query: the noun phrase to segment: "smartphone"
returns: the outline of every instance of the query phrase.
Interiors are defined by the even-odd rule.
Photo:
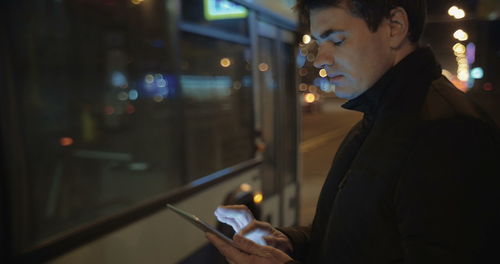
[[[219,238],[225,241],[230,244],[234,247],[242,251],[245,251],[235,244],[233,240],[220,232],[215,228],[194,215],[186,212],[170,204],[167,204],[167,208],[170,209],[195,226],[204,232],[209,232],[215,235]]]

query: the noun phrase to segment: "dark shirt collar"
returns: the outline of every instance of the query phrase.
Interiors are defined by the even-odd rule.
[[[403,93],[407,94],[406,98],[410,98],[413,93],[421,93],[427,91],[422,91],[423,87],[418,91],[419,88],[414,86],[420,86],[427,82],[429,83],[441,76],[441,67],[437,62],[431,49],[427,47],[419,48],[407,56],[396,65],[388,70],[375,84],[362,94],[355,98],[350,100],[342,105],[342,107],[351,110],[359,111],[365,113],[365,116],[372,117],[376,115],[384,104],[394,102],[394,99]],[[407,86],[406,88],[401,86]]]

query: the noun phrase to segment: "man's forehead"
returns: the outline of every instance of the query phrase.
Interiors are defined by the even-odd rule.
[[[349,11],[345,7],[341,6],[328,6],[330,7],[319,8],[311,10],[310,15],[310,29],[312,34],[317,38],[322,34],[328,30],[333,31],[345,31],[349,20],[353,18]]]

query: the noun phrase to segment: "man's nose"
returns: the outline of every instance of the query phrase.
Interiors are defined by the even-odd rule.
[[[331,49],[325,48],[327,47],[323,47],[319,46],[318,49],[317,55],[314,61],[314,67],[319,68],[325,68],[328,66],[332,66],[334,63],[333,53],[332,53]]]

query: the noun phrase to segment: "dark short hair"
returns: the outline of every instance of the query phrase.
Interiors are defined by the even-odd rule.
[[[409,21],[409,40],[414,43],[418,42],[424,28],[427,9],[426,0],[298,0],[295,8],[305,23],[309,23],[309,19],[310,11],[318,8],[335,7],[339,7],[345,2],[351,13],[365,20],[369,28],[372,32],[376,32],[383,18],[390,18],[390,12],[393,8],[400,7],[404,9],[407,13]]]

